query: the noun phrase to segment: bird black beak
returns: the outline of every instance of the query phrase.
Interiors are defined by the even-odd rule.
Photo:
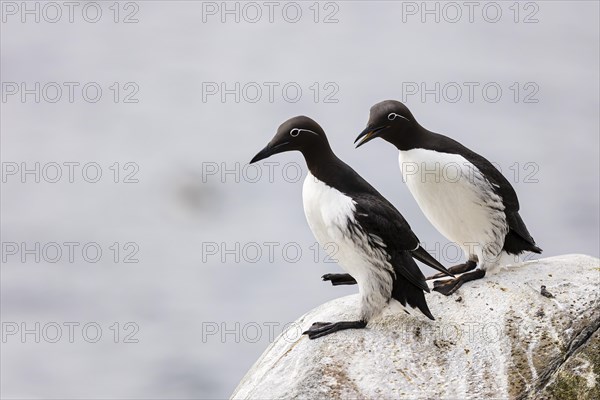
[[[250,162],[251,164],[269,157],[272,155],[285,151],[285,146],[290,142],[285,142],[279,144],[273,145],[270,143],[254,156]]]
[[[369,126],[362,131],[355,140],[354,143],[356,144],[357,141],[362,140],[356,145],[356,149],[357,148],[377,137],[379,136],[382,131],[389,127],[390,126],[383,126],[374,128]]]

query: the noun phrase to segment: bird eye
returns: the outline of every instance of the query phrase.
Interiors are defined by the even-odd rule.
[[[398,115],[395,113],[390,113],[389,115],[388,113],[387,119],[391,121],[395,120]]]
[[[318,134],[312,131],[307,129],[297,128],[292,128],[289,133],[293,137],[297,137],[300,133],[305,132],[307,132],[317,136],[319,136]]]

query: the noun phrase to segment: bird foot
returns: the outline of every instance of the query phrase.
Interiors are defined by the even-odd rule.
[[[341,330],[350,329],[358,329],[365,328],[367,324],[365,321],[344,321],[340,322],[333,323],[325,322],[316,322],[312,324],[310,328],[302,333],[308,335],[310,339],[315,339]]]
[[[434,281],[434,285],[433,290],[438,292],[444,295],[449,296],[458,290],[462,286],[463,282],[458,278],[453,279]]]
[[[322,280],[325,281],[331,281],[331,282],[333,286],[342,285],[350,285],[357,284],[356,280],[349,274],[326,274],[322,276]]]
[[[465,273],[454,279],[434,281],[434,285],[433,290],[438,292],[444,295],[448,296],[454,293],[466,282],[474,280],[483,278],[485,275],[485,270],[478,269],[472,272]]]
[[[474,261],[469,260],[465,263],[456,265],[449,268],[448,267],[448,271],[454,275],[455,274],[461,274],[472,270],[476,268],[478,264]],[[431,276],[425,279],[428,280],[436,279],[440,278],[445,277],[448,275],[442,273],[438,273],[436,274]]]

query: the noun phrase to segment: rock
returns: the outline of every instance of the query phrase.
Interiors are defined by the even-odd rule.
[[[489,398],[533,399],[600,399],[600,260],[585,255],[566,255],[508,266],[482,280],[467,283],[453,296],[447,297],[435,292],[427,295],[427,301],[436,321],[430,321],[415,310],[410,309],[411,314],[390,310],[381,317],[370,322],[367,329],[342,331],[312,341],[300,333],[316,321],[356,320],[358,305],[358,294],[333,300],[305,314],[271,344],[238,385],[232,396],[237,399],[292,398],[391,398],[472,399]],[[543,284],[553,298],[540,294]]]

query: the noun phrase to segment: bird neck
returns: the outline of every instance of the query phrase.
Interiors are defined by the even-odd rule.
[[[302,152],[308,167],[312,175],[318,178],[323,175],[328,173],[334,165],[340,161],[339,160],[332,150],[328,143],[322,143],[318,146],[314,146]]]
[[[398,150],[403,151],[421,147],[428,139],[433,134],[423,127],[415,121],[414,121],[412,125],[400,132],[396,132],[385,139],[396,147]]]

